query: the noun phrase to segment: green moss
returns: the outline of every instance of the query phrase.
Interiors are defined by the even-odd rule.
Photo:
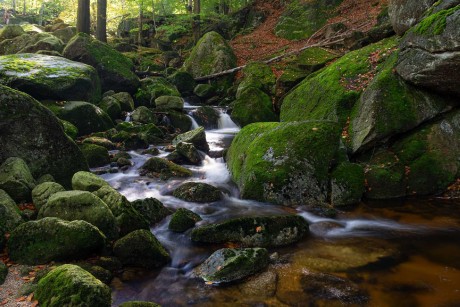
[[[167,228],[175,232],[184,232],[190,228],[194,227],[196,222],[201,221],[202,219],[199,215],[187,209],[181,208],[179,208],[172,216],[170,222]]]
[[[331,179],[332,188],[331,195],[331,203],[336,207],[338,206],[354,204],[360,201],[364,191],[364,186],[365,180],[363,166],[356,164],[347,162],[343,162],[332,172]]]
[[[338,57],[329,51],[319,47],[313,47],[305,50],[300,53],[297,57],[295,61],[299,67],[304,68],[309,68],[313,69],[319,66],[324,66],[328,62]]]
[[[460,4],[454,7],[447,10],[442,10],[434,14],[429,16],[424,19],[415,27],[410,31],[422,35],[438,35],[442,34],[446,26],[446,18],[453,14],[460,9]]]
[[[72,140],[75,140],[77,138],[78,134],[78,129],[76,126],[69,122],[64,120],[60,120],[61,124],[62,123],[64,130],[64,131],[68,137],[69,136]]]
[[[180,97],[180,94],[176,87],[164,78],[160,77],[153,78],[147,78],[141,81],[141,87],[137,91],[134,96],[135,101],[138,105],[151,106],[153,107],[155,99],[161,96],[176,96]]]
[[[187,201],[204,203],[217,201],[222,199],[223,196],[221,191],[217,188],[211,185],[203,183],[193,182],[189,182],[183,184],[179,187],[173,192],[173,196]]]
[[[273,93],[275,84],[276,78],[269,65],[261,62],[250,62],[243,70],[243,75],[244,77],[238,88],[238,92],[242,92],[245,89],[249,87],[256,87],[261,90],[268,94]],[[236,97],[239,97],[238,93]]]
[[[242,127],[255,122],[274,122],[279,120],[273,109],[273,105],[270,97],[260,89],[253,87],[248,87],[240,93],[238,99],[234,102],[231,116],[234,121]]]
[[[76,173],[75,173],[72,178],[72,188],[75,190],[87,191],[92,192],[100,189],[101,187],[110,185],[105,181],[105,180],[98,176],[92,173],[84,171],[80,171]]]
[[[189,177],[193,174],[191,171],[183,167],[176,164],[165,159],[156,157],[152,157],[146,161],[142,167],[141,173],[150,177],[157,177],[166,180],[173,177]]]
[[[105,147],[94,144],[85,143],[80,146],[80,148],[88,163],[89,167],[99,167],[110,163],[110,160],[108,151]]]

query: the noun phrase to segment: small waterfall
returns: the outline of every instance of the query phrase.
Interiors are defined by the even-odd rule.
[[[127,112],[126,115],[125,122],[131,122],[131,118],[132,112]]]
[[[196,120],[189,114],[186,115],[191,119],[192,126],[191,124],[191,130],[193,130],[199,127],[198,122],[197,124]]]
[[[239,129],[239,128],[232,120],[228,114],[224,110],[220,110],[220,116],[218,120],[218,129]]]

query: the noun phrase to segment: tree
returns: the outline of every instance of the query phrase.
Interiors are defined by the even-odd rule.
[[[194,14],[192,26],[192,30],[195,43],[197,43],[201,35],[200,24],[200,20],[201,4],[200,0],[194,0],[193,3],[193,12]]]
[[[107,0],[98,0],[97,3],[97,20],[96,33],[96,37],[99,41],[106,42],[107,42]]]
[[[90,0],[78,0],[77,22],[77,32],[81,32],[83,33],[90,34]]]

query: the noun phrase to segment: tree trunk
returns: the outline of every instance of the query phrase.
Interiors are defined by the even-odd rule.
[[[77,22],[77,32],[86,33],[86,34],[90,34],[90,0],[78,0]]]
[[[23,3],[23,14],[25,17],[26,13],[26,0],[24,0]]]
[[[16,11],[16,0],[12,0],[12,8],[14,15]]]
[[[96,37],[97,39],[102,42],[107,42],[107,0],[98,0],[97,3],[97,18]]]
[[[43,21],[44,9],[45,5],[46,4],[42,3],[39,11],[39,19],[38,23],[41,27],[43,25]]]
[[[143,42],[143,1],[140,1],[139,6],[139,11],[138,28],[138,45],[141,46],[142,46]]]
[[[194,3],[193,12],[195,16],[193,18],[193,24],[192,28],[195,45],[197,43],[201,36],[200,23],[200,13],[201,7],[200,0],[194,0]]]
[[[187,12],[190,14],[194,13],[193,12],[193,0],[188,0],[187,8]]]

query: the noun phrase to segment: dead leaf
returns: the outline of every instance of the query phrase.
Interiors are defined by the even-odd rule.
[[[26,300],[29,302],[33,302],[32,301],[34,295],[33,291],[32,293],[28,295]]]
[[[258,233],[262,231],[262,227],[261,226],[257,226],[259,227],[256,227],[256,232]]]

